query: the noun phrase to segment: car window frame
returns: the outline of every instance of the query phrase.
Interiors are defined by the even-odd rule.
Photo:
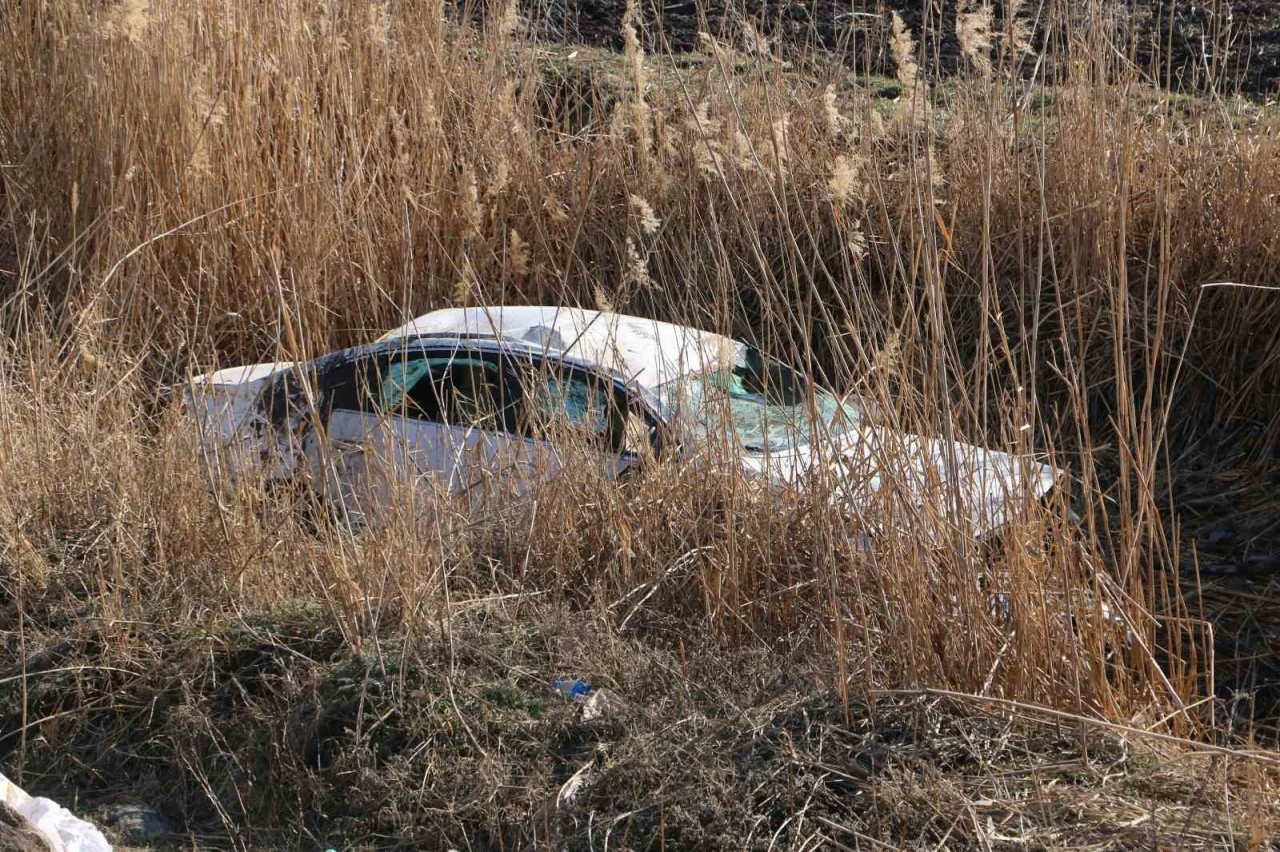
[[[350,381],[341,381],[342,395],[332,397],[327,389],[322,406],[327,412],[344,411],[378,417],[403,415],[383,410],[377,398],[381,391],[381,375],[397,360],[409,357],[422,359],[472,357],[496,364],[503,382],[504,397],[502,429],[479,429],[525,440],[539,440],[524,429],[528,401],[520,370],[554,369],[587,376],[610,388],[623,411],[639,414],[644,421],[650,452],[663,453],[667,439],[667,422],[645,396],[620,376],[553,354],[516,350],[500,345],[485,345],[487,340],[450,339],[431,338],[387,341],[363,352],[351,352],[347,362],[334,369],[350,371]],[[640,452],[605,447],[626,460],[637,460]],[[440,420],[408,419],[457,429],[461,424],[447,424]]]

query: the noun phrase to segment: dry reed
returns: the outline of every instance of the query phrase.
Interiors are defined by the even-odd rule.
[[[359,652],[391,628],[423,634],[447,623],[458,600],[530,596],[604,620],[639,587],[651,593],[625,626],[664,635],[703,629],[741,643],[753,637],[814,636],[846,701],[886,688],[938,687],[1040,704],[1117,721],[1156,720],[1178,734],[1215,735],[1202,622],[1182,604],[1183,555],[1163,482],[1170,459],[1216,423],[1251,421],[1256,455],[1280,441],[1280,351],[1274,344],[1280,304],[1270,292],[1200,288],[1213,280],[1276,282],[1280,143],[1265,109],[1204,103],[1193,116],[1082,35],[1061,59],[1075,73],[1047,88],[990,70],[990,7],[966,7],[964,47],[976,70],[948,100],[932,92],[912,34],[894,14],[892,49],[907,97],[886,107],[833,67],[795,75],[760,46],[751,62],[722,51],[694,67],[643,54],[639,11],[628,6],[622,59],[528,44],[513,3],[483,32],[441,8],[193,0],[118,8],[72,1],[5,7],[0,39],[0,175],[5,233],[0,239],[0,317],[6,332],[0,400],[0,596],[35,622],[72,609],[99,621],[104,642],[128,644],[131,619],[189,625],[306,603]],[[407,317],[449,304],[571,303],[655,316],[741,336],[876,404],[890,427],[1049,456],[1071,476],[1047,506],[1024,506],[996,547],[924,536],[943,507],[923,505],[921,525],[858,549],[865,522],[832,510],[822,488],[798,501],[761,494],[737,477],[662,466],[619,490],[582,465],[535,501],[494,504],[404,493],[367,532],[354,534],[309,500],[244,483],[208,482],[167,389],[211,366],[309,356],[368,340]],[[1032,46],[1012,3],[999,49],[1018,58]],[[1007,594],[1012,622],[975,583],[981,574]],[[588,92],[570,92],[551,71],[568,67],[591,81]],[[868,513],[887,518],[904,510],[890,489]],[[1126,618],[1128,637],[1103,617],[1103,603]],[[878,462],[891,470],[903,447],[883,446]]]

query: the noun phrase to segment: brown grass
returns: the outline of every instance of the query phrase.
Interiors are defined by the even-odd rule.
[[[1102,29],[1074,32],[1054,64],[1071,75],[1050,89],[1010,73],[1030,46],[1021,22],[1003,21],[1002,53],[954,85],[934,82],[903,29],[893,40],[906,93],[894,104],[873,98],[834,58],[800,74],[758,44],[695,61],[643,53],[632,10],[622,59],[525,41],[512,5],[488,29],[458,22],[437,5],[181,0],[166,4],[11,4],[0,10],[0,602],[17,690],[1,703],[5,760],[91,786],[103,771],[139,772],[109,747],[140,743],[224,827],[314,826],[337,787],[307,787],[353,766],[394,780],[422,768],[414,737],[431,726],[384,723],[372,708],[298,730],[329,731],[341,756],[321,767],[279,718],[311,688],[283,665],[272,688],[221,704],[219,678],[244,668],[226,628],[301,610],[322,651],[279,640],[320,666],[437,652],[433,720],[473,776],[451,807],[456,829],[526,842],[549,834],[542,802],[500,797],[492,810],[458,813],[457,803],[523,784],[520,761],[549,759],[535,748],[502,752],[500,729],[471,723],[477,687],[453,634],[459,608],[494,609],[503,632],[541,623],[604,654],[736,658],[749,674],[788,667],[801,645],[828,726],[870,715],[879,690],[928,686],[1210,740],[1238,742],[1212,699],[1212,638],[1201,611],[1184,604],[1188,559],[1166,487],[1172,460],[1232,441],[1245,460],[1262,464],[1280,438],[1277,294],[1218,282],[1274,286],[1280,206],[1274,117],[1241,101],[1179,100],[1145,86]],[[356,535],[303,499],[206,479],[167,389],[201,369],[312,355],[373,338],[408,317],[450,304],[565,303],[689,322],[752,341],[882,406],[887,423],[925,433],[1048,455],[1072,474],[1050,506],[1027,508],[993,549],[911,532],[851,547],[857,522],[830,509],[821,493],[792,502],[758,493],[737,477],[661,467],[621,490],[584,472],[534,501],[498,506],[406,496]],[[849,830],[987,842],[989,818],[924,828],[904,816],[920,799],[904,786],[901,813]],[[387,674],[377,687],[394,693],[376,712],[409,712],[412,678]],[[986,572],[1010,595],[1007,624],[973,582]],[[288,781],[293,812],[251,798],[256,785]],[[1214,838],[1245,838],[1259,818],[1227,810]],[[974,4],[970,52],[989,50],[990,12]],[[368,724],[406,735],[371,757],[360,732]],[[26,672],[87,667],[54,693]],[[989,782],[953,792],[992,798],[1012,782],[984,763]],[[632,701],[667,700],[649,677],[623,684]],[[349,837],[406,823],[344,815]],[[1100,606],[1125,614],[1133,640],[1108,627]],[[643,747],[618,766],[662,767]],[[1265,771],[1249,769],[1243,790],[1267,790]],[[403,793],[395,807],[449,809]]]

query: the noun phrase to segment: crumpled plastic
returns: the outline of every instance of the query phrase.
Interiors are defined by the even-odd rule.
[[[53,852],[111,852],[111,846],[99,830],[93,825],[78,818],[65,808],[50,799],[31,796],[0,773],[0,800],[26,822],[28,826],[44,840]]]

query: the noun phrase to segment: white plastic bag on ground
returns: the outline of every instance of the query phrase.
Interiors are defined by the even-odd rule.
[[[97,828],[73,815],[70,811],[49,799],[31,796],[0,774],[0,800],[25,821],[31,829],[43,838],[53,852],[111,852],[111,846]]]

